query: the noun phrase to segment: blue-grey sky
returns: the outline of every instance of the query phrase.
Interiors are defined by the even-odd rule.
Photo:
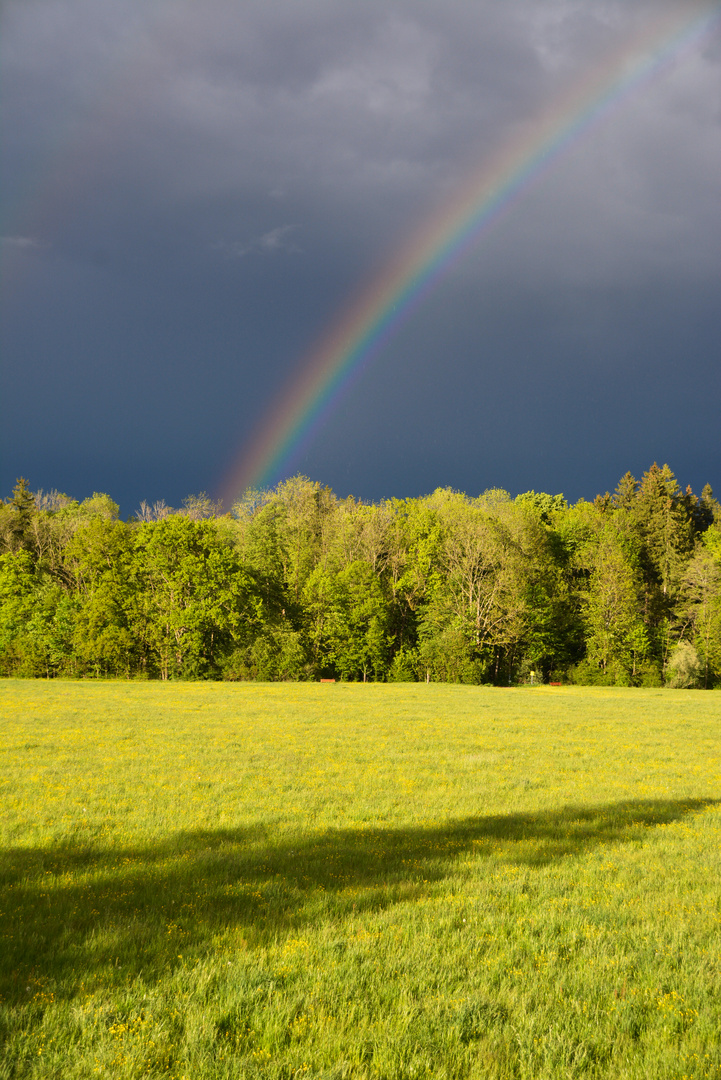
[[[36,488],[56,488],[78,498],[106,490],[128,515],[144,500],[176,504],[193,491],[215,492],[285,385],[349,300],[480,165],[627,41],[654,33],[663,0],[203,0],[7,0],[2,11],[2,218],[2,415],[0,494],[7,495],[20,473]],[[359,379],[289,468],[364,499],[421,494],[445,484],[475,494],[489,487],[562,491],[572,500],[614,487],[621,474],[668,461],[683,484],[721,486],[718,421],[721,392],[721,32],[718,25],[575,142],[447,278]]]

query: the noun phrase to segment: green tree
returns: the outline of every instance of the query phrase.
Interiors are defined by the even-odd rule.
[[[75,674],[72,651],[72,640],[75,612],[75,601],[43,568],[38,566],[30,552],[23,549],[0,556],[0,672],[5,675],[42,676],[49,678],[62,673]]]
[[[222,658],[240,643],[244,643],[260,622],[261,602],[233,549],[220,539],[214,522],[210,520],[195,521],[183,516],[169,516],[160,522],[139,524],[135,538],[133,628],[162,680],[175,676],[207,677],[220,672]]]
[[[136,603],[133,569],[133,537],[129,527],[110,516],[99,514],[86,519],[75,531],[64,550],[65,573],[78,600],[73,639],[74,654],[82,671],[98,675],[130,675],[141,664],[138,643],[131,624],[132,610]]]
[[[508,524],[517,546],[519,564],[517,613],[516,624],[519,633],[506,646],[506,670],[510,678],[520,662],[546,679],[552,672],[566,669],[581,656],[583,631],[574,594],[574,574],[570,552],[562,526],[569,517],[569,509],[563,496],[538,496],[533,500],[518,499],[500,509]]]
[[[361,678],[365,682],[370,675],[374,680],[383,679],[386,674],[389,656],[388,625],[388,611],[380,580],[368,562],[359,559],[336,575],[330,637],[334,662],[343,678]]]
[[[713,534],[710,534],[711,545],[700,544],[687,566],[683,580],[683,600],[679,614],[685,623],[684,630],[689,626],[693,637],[693,644],[703,672],[703,684],[706,689],[715,681],[715,677],[721,673],[721,557],[715,555],[713,549]]]
[[[624,475],[619,482],[612,498],[614,508],[622,510],[631,511],[638,496],[638,483],[634,476],[628,471]]]
[[[32,523],[35,512],[35,498],[24,477],[20,477],[17,481],[11,498],[6,502],[0,504],[0,551],[32,550]]]
[[[384,679],[390,658],[388,626],[388,607],[379,578],[368,562],[357,560],[336,574],[318,566],[305,586],[304,604],[309,616],[309,631],[316,668],[320,671],[332,669],[344,679]]]
[[[612,519],[603,523],[600,530],[585,547],[585,556],[591,572],[587,591],[583,600],[583,616],[586,627],[586,642],[588,662],[599,670],[609,681],[624,682],[635,679],[639,665],[646,657],[648,650],[648,640],[640,609],[642,583],[637,557]]]
[[[277,525],[284,583],[293,602],[299,603],[306,582],[316,566],[322,559],[327,541],[326,525],[334,510],[335,498],[330,490],[302,476],[296,476],[277,486],[273,502],[277,508]]]
[[[684,565],[693,550],[694,540],[694,527],[692,510],[688,499],[683,496],[673,473],[666,464],[660,469],[655,462],[642,478],[633,507],[633,514],[643,545],[642,557],[661,588],[664,609],[668,610],[675,598],[679,587]]]
[[[682,640],[678,642],[671,655],[667,668],[667,677],[666,682],[669,687],[685,689],[697,686],[701,667],[696,650],[690,642]]]
[[[444,643],[443,653],[447,653],[448,643],[460,634],[467,644],[462,651],[474,664],[474,671],[492,664],[497,677],[501,651],[511,649],[521,638],[525,629],[524,576],[524,554],[506,516],[498,511],[509,504],[508,496],[495,494],[491,499],[469,500],[463,495],[449,491],[437,491],[430,501],[441,527],[441,542],[434,571],[429,581],[428,597],[421,616],[425,642],[436,640]]]

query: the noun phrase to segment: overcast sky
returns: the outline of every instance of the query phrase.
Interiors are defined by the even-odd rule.
[[[2,12],[2,416],[0,494],[7,496],[20,473],[36,488],[57,488],[79,498],[106,490],[129,516],[143,499],[177,505],[188,493],[217,490],[263,418],[345,305],[430,216],[451,201],[468,176],[625,43],[655,32],[662,0],[117,0],[8,0]],[[572,500],[612,488],[626,468],[639,475],[655,460],[669,463],[683,484],[721,486],[721,28],[717,28],[675,58],[572,144],[439,286],[358,380],[288,469],[366,499],[426,493],[443,484],[475,494],[489,487],[562,491]]]

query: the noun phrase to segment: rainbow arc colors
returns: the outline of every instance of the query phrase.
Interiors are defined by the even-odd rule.
[[[351,382],[382,350],[393,335],[457,262],[476,245],[488,227],[515,204],[570,146],[595,123],[666,65],[713,30],[721,20],[721,3],[682,3],[672,12],[668,11],[585,79],[475,172],[450,204],[425,223],[382,272],[350,303],[268,413],[223,486],[224,501],[231,503],[245,488],[266,486],[276,482],[303,445],[311,439]]]

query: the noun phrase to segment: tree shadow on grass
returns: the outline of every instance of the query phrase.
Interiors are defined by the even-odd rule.
[[[206,830],[180,833],[152,845],[122,848],[94,846],[87,841],[36,849],[16,848],[2,851],[0,867],[0,999],[25,1001],[30,987],[52,983],[56,996],[72,996],[93,973],[125,980],[141,973],[146,981],[157,978],[177,964],[204,956],[227,931],[236,931],[246,947],[266,943],[320,920],[381,908],[423,896],[434,883],[456,872],[458,860],[490,858],[534,869],[599,848],[647,839],[649,829],[674,822],[716,804],[716,800],[635,800],[593,807],[568,806],[554,811],[451,820],[435,826],[354,828],[274,837],[262,828]]]

